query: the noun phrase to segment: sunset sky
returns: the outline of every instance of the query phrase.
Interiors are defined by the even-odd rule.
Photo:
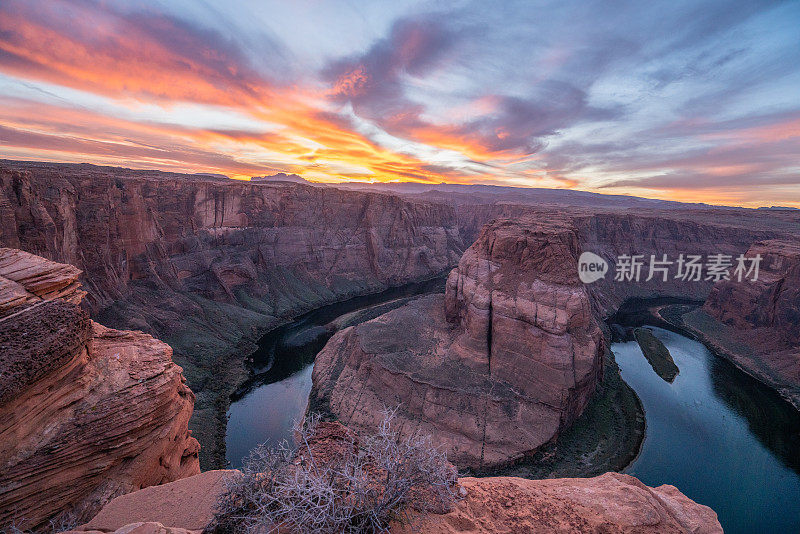
[[[800,205],[800,2],[682,1],[423,2],[226,1],[1,0],[0,5],[0,158],[96,163],[187,172],[216,172],[238,178],[292,171],[314,181],[419,181],[555,187],[732,205]]]

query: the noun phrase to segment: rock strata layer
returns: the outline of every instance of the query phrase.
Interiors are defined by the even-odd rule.
[[[0,249],[0,287],[13,287],[17,306],[6,305],[4,317],[0,317],[0,526],[12,524],[34,529],[59,512],[74,513],[78,518],[91,515],[113,496],[198,473],[198,444],[187,431],[194,397],[181,375],[181,368],[173,363],[169,346],[143,333],[113,330],[92,322],[78,304],[84,293],[79,288],[77,269],[13,249]]]

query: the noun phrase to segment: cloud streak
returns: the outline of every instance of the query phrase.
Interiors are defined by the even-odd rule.
[[[314,9],[301,3],[269,6],[242,0],[225,13],[121,0],[56,0],[43,4],[11,0],[0,3],[0,141],[2,156],[79,161],[226,173],[237,177],[274,172],[294,172],[315,180],[401,180],[567,187],[651,196],[757,205],[779,198],[800,206],[797,155],[800,142],[800,70],[798,63],[800,8],[796,2],[699,2],[619,5],[611,14],[605,2],[561,2],[536,6],[511,0],[489,13],[481,2],[429,12],[400,3],[379,9],[365,6],[360,20],[350,10]],[[292,18],[320,31],[293,35],[284,25]]]

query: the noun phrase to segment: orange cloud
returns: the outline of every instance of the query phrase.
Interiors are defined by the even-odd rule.
[[[31,100],[0,98],[0,142],[4,156],[65,161],[86,161],[143,168],[222,173],[237,177],[288,171],[326,181],[349,180],[449,182],[497,181],[519,185],[541,184],[577,187],[581,179],[566,176],[566,171],[544,165],[547,158],[534,153],[542,146],[528,146],[530,141],[557,131],[560,114],[506,97],[487,95],[452,110],[436,123],[424,118],[424,109],[408,99],[397,103],[397,94],[389,89],[401,72],[410,72],[440,60],[446,48],[431,27],[411,24],[400,27],[386,57],[377,53],[347,62],[325,82],[278,82],[256,69],[231,38],[168,16],[141,12],[127,12],[90,0],[51,0],[47,2],[4,0],[0,5],[0,72],[21,79],[48,83],[89,93],[100,102],[128,105],[154,104],[166,110],[188,102],[200,110],[231,110],[252,120],[247,129],[204,127],[123,118],[69,104],[57,105]],[[639,168],[692,170],[722,179],[771,168],[771,162],[753,165],[728,153],[703,155],[639,164]],[[800,118],[767,126],[709,134],[704,138],[723,138],[722,149],[738,144],[774,143],[800,137]],[[368,98],[377,88],[380,98],[374,115],[363,114],[395,138],[368,135],[348,110],[356,110],[358,98]],[[682,186],[662,189],[661,196],[674,199],[705,198],[706,193]],[[437,152],[451,165],[433,163],[415,155]],[[555,66],[565,59],[565,52],[556,49],[547,57]],[[540,160],[542,169],[525,168],[533,160]],[[638,164],[626,162],[629,171]],[[428,145],[415,151],[415,144]],[[673,127],[696,126],[677,123]]]
[[[83,110],[62,108],[42,114],[42,106],[27,105],[7,110],[2,123],[8,135],[14,129],[13,146],[43,155],[84,153],[112,160],[116,153],[120,164],[137,164],[180,165],[179,156],[184,153],[188,167],[205,161],[217,171],[236,175],[270,168],[269,164],[252,161],[253,156],[212,155],[214,143],[233,143],[247,153],[247,147],[259,147],[297,160],[291,171],[302,173],[301,162],[333,161],[345,165],[365,167],[374,172],[373,179],[442,181],[459,173],[431,171],[426,161],[379,146],[337,115],[325,111],[327,95],[356,95],[370,82],[366,70],[357,67],[338,79],[331,89],[276,85],[249,68],[245,57],[216,33],[195,29],[171,18],[120,13],[91,4],[59,1],[37,6],[12,0],[0,8],[0,70],[20,78],[38,80],[117,99],[133,99],[168,106],[178,101],[235,108],[260,120],[278,125],[278,131],[262,133],[201,130],[122,121]],[[511,160],[509,155],[485,149],[479,139],[457,134],[454,128],[425,125],[407,132],[415,140],[442,149],[455,151],[473,160]],[[400,55],[414,56],[422,38],[411,34]],[[179,151],[147,148],[176,137],[180,138]],[[123,142],[108,133],[118,130],[134,142]],[[70,8],[69,24],[64,21],[64,8]],[[491,98],[476,105],[491,106]],[[33,119],[35,130],[25,130]],[[330,179],[336,179],[336,172],[330,171]],[[37,115],[48,118],[36,122]]]

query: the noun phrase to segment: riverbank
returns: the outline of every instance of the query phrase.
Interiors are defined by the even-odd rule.
[[[580,417],[552,443],[540,448],[532,457],[491,474],[495,476],[514,476],[533,479],[556,478],[593,477],[609,471],[623,471],[637,456],[645,436],[646,426],[644,409],[638,395],[622,378],[613,354],[610,350],[605,357],[604,378],[597,391]]]
[[[224,440],[223,447],[217,448],[223,466],[240,467],[241,460],[255,446],[265,441],[275,443],[283,439],[290,439],[293,422],[302,416],[305,410],[311,385],[310,370],[316,356],[330,337],[340,330],[377,317],[424,295],[443,292],[446,276],[444,272],[435,277],[330,304],[305,313],[268,332],[259,339],[257,349],[241,359],[247,372],[226,397],[225,417],[215,432]]]
[[[741,371],[774,390],[787,402],[800,412],[800,386],[788,382],[763,363],[753,348],[736,337],[730,327],[712,317],[700,307],[682,304],[670,304],[651,308],[649,312],[651,317],[666,328],[700,342],[710,350],[714,355],[727,361]]]

